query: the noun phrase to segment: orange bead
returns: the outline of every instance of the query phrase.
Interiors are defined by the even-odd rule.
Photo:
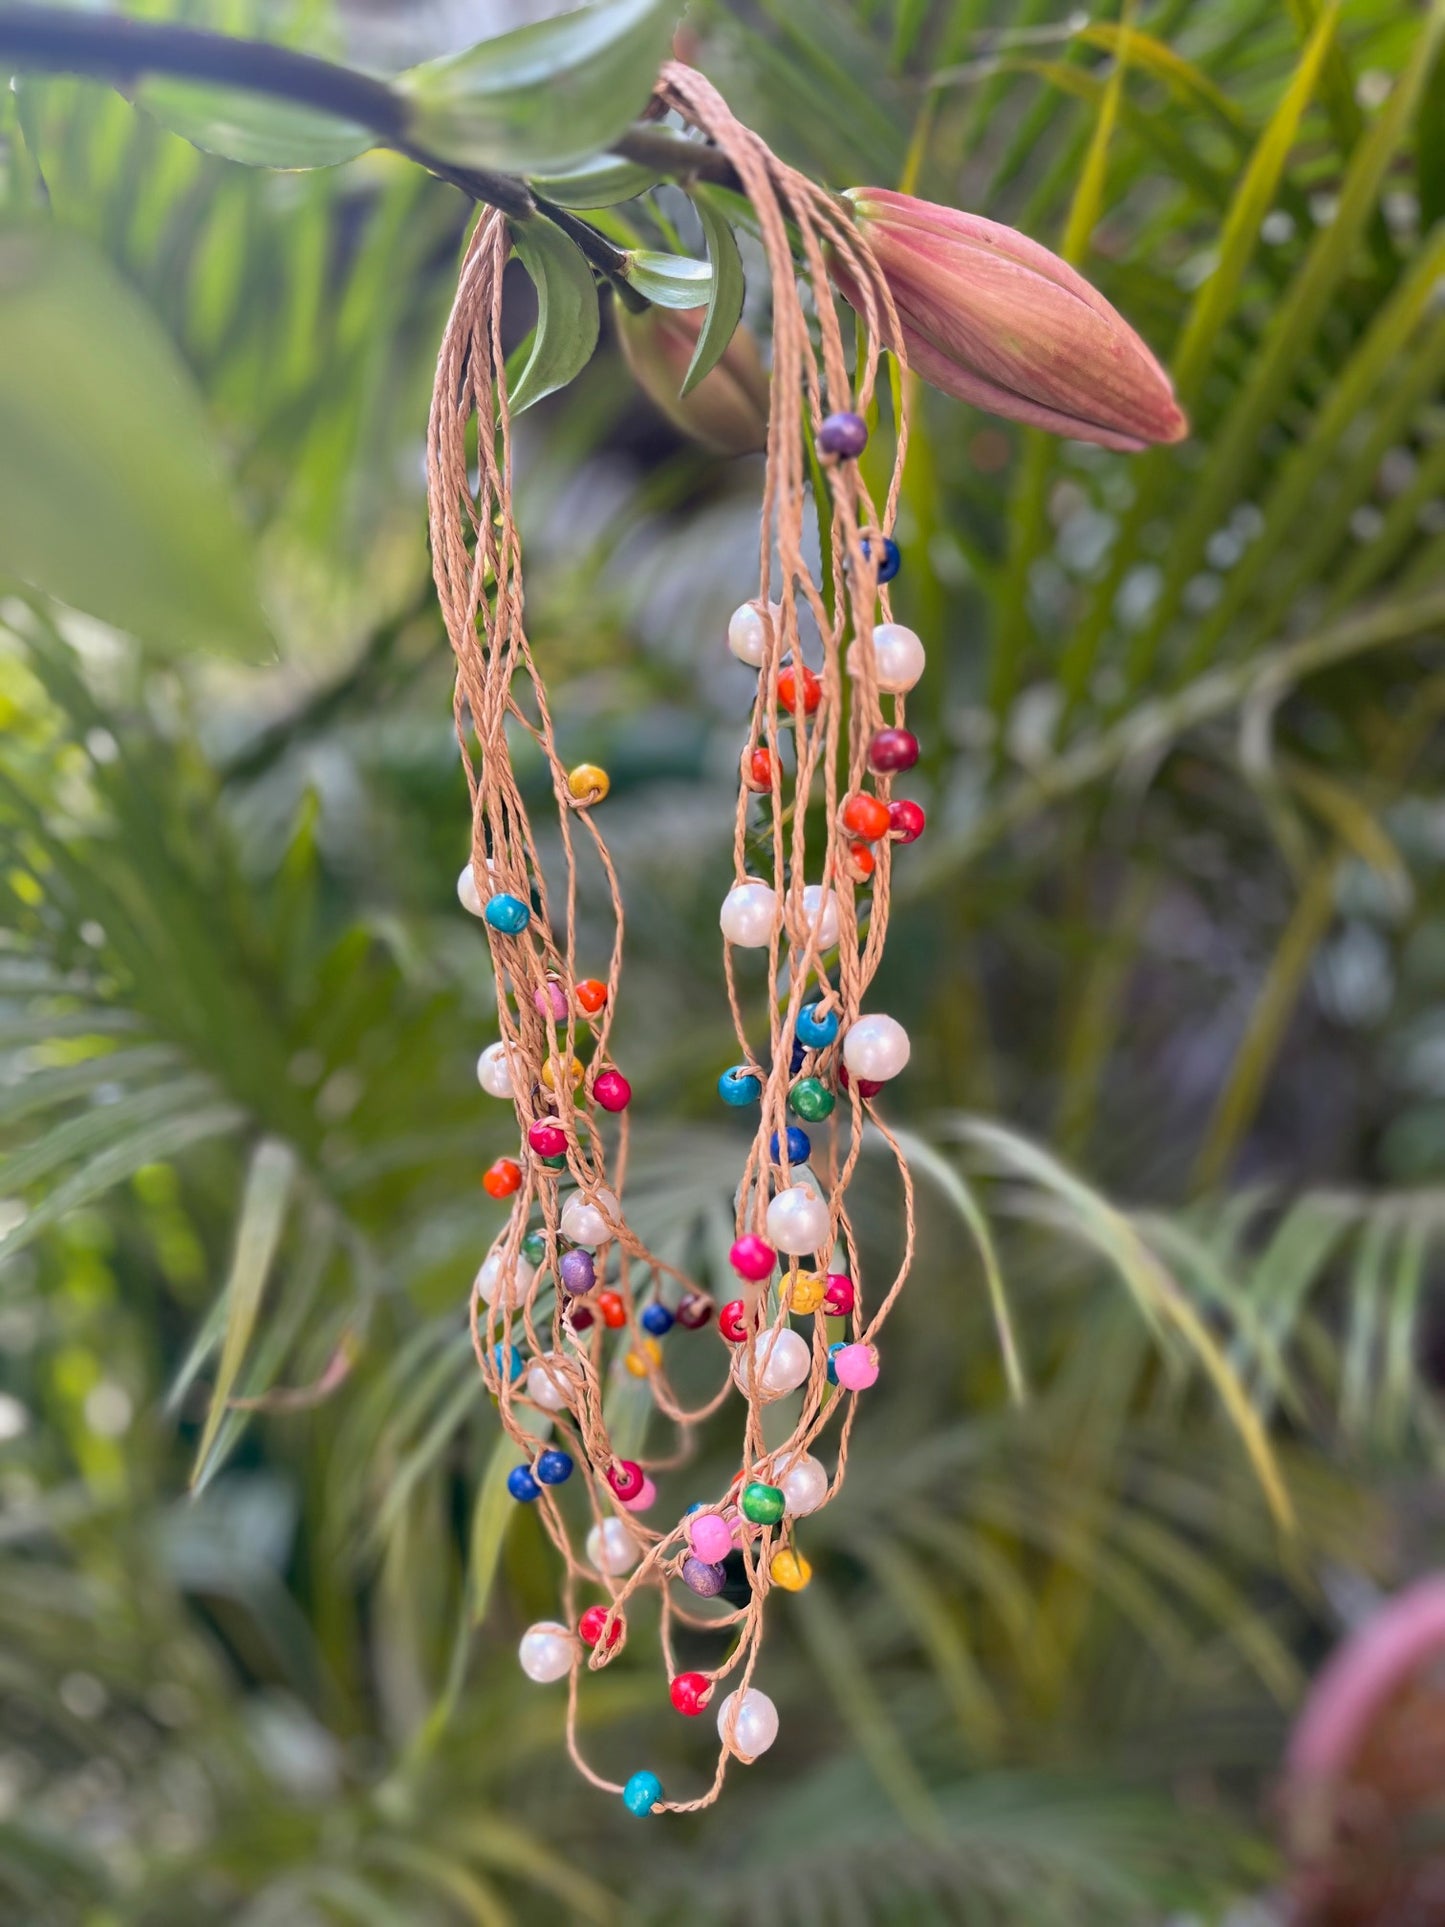
[[[790,664],[781,671],[778,681],[778,700],[781,709],[796,714],[798,702],[798,683],[794,667]],[[802,668],[801,697],[804,714],[812,715],[817,709],[822,697],[822,687],[816,675],[805,664]]]
[[[748,789],[757,793],[771,791],[773,776],[773,755],[768,748],[760,746],[749,752],[744,752],[743,765],[743,780]]]
[[[597,1294],[596,1303],[605,1325],[611,1329],[619,1329],[627,1323],[626,1305],[620,1293],[609,1290],[603,1290]]]
[[[576,999],[581,1010],[588,1015],[594,1015],[601,1011],[606,1004],[608,995],[607,985],[599,980],[583,980],[576,985]]]
[[[876,865],[876,859],[874,853],[865,842],[855,841],[849,847],[849,855],[858,874],[865,879],[873,875]]]
[[[840,813],[844,829],[870,843],[888,835],[890,824],[889,807],[877,797],[865,792],[856,792],[848,799]]]
[[[514,1160],[502,1158],[494,1162],[483,1175],[482,1182],[484,1190],[492,1197],[499,1199],[512,1195],[520,1189],[522,1182],[522,1171]]]

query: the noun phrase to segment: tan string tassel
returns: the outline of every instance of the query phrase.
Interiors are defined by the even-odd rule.
[[[497,211],[482,216],[468,249],[441,349],[429,428],[429,511],[437,591],[458,666],[454,710],[473,808],[472,877],[482,907],[500,895],[531,911],[512,934],[489,927],[505,1071],[523,1140],[512,1216],[493,1249],[490,1286],[474,1285],[469,1318],[479,1365],[522,1463],[532,1464],[549,1420],[580,1475],[561,1490],[542,1483],[536,1504],[564,1563],[561,1610],[569,1630],[588,1599],[607,1598],[607,1620],[590,1651],[573,1639],[568,1679],[568,1748],[579,1770],[600,1789],[624,1791],[583,1759],[576,1736],[580,1671],[609,1664],[626,1640],[627,1601],[643,1586],[660,1595],[662,1652],[671,1679],[675,1625],[713,1630],[726,1651],[708,1673],[714,1704],[754,1679],[773,1564],[792,1524],[750,1526],[738,1512],[743,1483],[771,1485],[837,1421],[835,1494],[843,1477],[857,1398],[829,1384],[826,1306],[805,1311],[818,1289],[789,1257],[780,1278],[741,1285],[745,1347],[726,1346],[721,1387],[700,1409],[685,1410],[641,1339],[637,1310],[655,1295],[698,1294],[698,1287],[645,1248],[621,1207],[628,1140],[625,1109],[615,1124],[596,1100],[621,982],[624,924],[621,889],[588,795],[575,796],[557,750],[546,694],[525,633],[520,540],[512,514],[511,435],[499,322],[508,225]],[[907,435],[900,419],[890,487],[881,517],[853,460],[819,457],[828,510],[822,567],[815,576],[806,551],[809,466],[826,413],[868,413],[885,351],[906,393],[900,327],[881,273],[838,202],[776,158],[698,73],[673,62],[659,82],[659,100],[708,137],[733,165],[756,217],[772,283],[773,368],[757,594],[767,638],[744,758],[767,751],[770,788],[756,799],[768,827],[776,905],[768,945],[768,1036],[761,1052],[749,1041],[731,944],[725,947],[728,992],[743,1060],[761,1083],[761,1117],[737,1194],[737,1235],[763,1235],[774,1182],[769,1138],[786,1141],[794,1032],[811,977],[846,1037],[876,970],[887,931],[891,843],[873,843],[866,915],[858,902],[864,873],[841,815],[850,796],[869,791],[887,802],[887,778],[869,776],[868,746],[884,720],[872,652],[881,538],[894,521]],[[626,1488],[634,1469],[614,1451],[603,1409],[609,1329],[597,1311],[601,1289],[621,1297],[628,1346],[675,1438],[653,1470],[682,1463],[697,1425],[739,1394],[745,1409],[741,1477],[710,1505],[732,1528],[750,1588],[747,1605],[705,1612],[678,1599],[677,1576],[690,1553],[688,1517],[660,1530],[620,1503],[608,1473]],[[906,1277],[914,1248],[913,1197],[906,1163],[890,1135],[904,1192],[905,1241],[900,1268],[867,1316],[846,1196],[871,1108],[854,1079],[810,1161],[830,1225],[816,1256],[852,1281],[849,1339],[870,1346]],[[591,846],[609,886],[616,931],[599,1010],[580,1006],[576,929],[579,844]],[[810,1362],[793,1433],[772,1452],[764,1444],[757,1338],[764,1353],[798,1318],[810,1337]],[[561,896],[550,895],[511,760],[508,735],[530,737],[550,771],[565,871]],[[832,250],[860,292],[857,354],[852,377],[826,265]],[[558,1286],[560,1261],[576,1242],[595,1246],[595,1288],[573,1296]],[[732,1715],[710,1783],[690,1800],[657,1799],[655,1810],[692,1811],[717,1799],[732,1749]],[[550,1121],[561,1134],[567,1167],[553,1170],[529,1146],[529,1129]],[[743,882],[753,791],[740,786],[734,831],[735,878]],[[816,706],[809,711],[799,622],[822,643]],[[814,1054],[810,1073],[831,1089],[840,1082],[840,1043]],[[521,1245],[536,1216],[546,1252],[531,1275]],[[590,1063],[574,1089],[572,1067],[580,1039],[591,1038]],[[593,1552],[578,1551],[579,1485]],[[592,1204],[603,1222],[579,1227],[575,1213]],[[807,838],[822,814],[824,847],[810,851]],[[469,471],[469,429],[476,419],[476,478]],[[794,776],[788,783],[782,744],[791,735]],[[824,942],[824,919],[836,911],[837,941]],[[782,1158],[776,1188],[798,1183]],[[821,961],[836,946],[836,986]],[[513,1378],[511,1347],[528,1362]]]

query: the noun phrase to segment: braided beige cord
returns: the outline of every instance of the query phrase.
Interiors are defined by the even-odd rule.
[[[511,245],[504,215],[483,214],[470,243],[441,347],[429,426],[429,517],[438,596],[458,667],[453,709],[472,803],[472,876],[482,903],[501,891],[535,907],[522,933],[502,936],[488,926],[500,1029],[522,1143],[512,1214],[495,1244],[501,1282],[488,1306],[474,1285],[468,1317],[479,1367],[522,1459],[529,1465],[549,1422],[576,1462],[589,1527],[621,1520],[636,1558],[626,1576],[603,1574],[575,1546],[577,1501],[543,1486],[537,1510],[563,1561],[562,1608],[572,1626],[584,1591],[610,1601],[607,1625],[589,1655],[577,1641],[568,1684],[567,1745],[577,1769],[599,1789],[622,1790],[590,1766],[578,1746],[580,1670],[606,1666],[627,1643],[626,1604],[644,1586],[660,1593],[662,1653],[672,1677],[674,1623],[724,1633],[730,1650],[707,1677],[746,1689],[756,1671],[773,1558],[793,1527],[750,1527],[736,1505],[744,1482],[770,1481],[841,1413],[831,1499],[843,1478],[857,1400],[829,1385],[826,1311],[789,1312],[802,1273],[791,1258],[779,1283],[741,1286],[747,1334],[740,1385],[730,1370],[702,1407],[685,1410],[637,1329],[637,1307],[664,1287],[699,1288],[644,1247],[608,1194],[622,1194],[627,1122],[599,1115],[592,1088],[604,1067],[621,978],[624,919],[620,885],[587,796],[574,796],[556,746],[547,697],[525,633],[520,541],[512,513],[511,430],[500,329],[503,272]],[[876,971],[888,923],[890,843],[877,844],[866,910],[857,901],[864,874],[839,815],[849,795],[870,788],[887,801],[888,779],[868,775],[867,746],[883,719],[871,647],[875,607],[889,608],[862,544],[893,525],[907,440],[902,420],[882,518],[855,463],[812,453],[826,412],[868,412],[884,352],[903,370],[901,330],[882,274],[839,203],[775,157],[695,70],[670,62],[658,98],[711,140],[733,164],[756,217],[772,285],[773,366],[756,606],[767,615],[768,642],[742,763],[759,747],[770,751],[771,790],[759,796],[740,784],[734,830],[734,872],[743,881],[754,801],[764,816],[778,910],[767,952],[769,1021],[765,1050],[751,1047],[731,946],[725,945],[727,988],[742,1056],[763,1084],[760,1121],[738,1189],[737,1232],[762,1232],[772,1181],[769,1137],[780,1136],[781,1187],[791,1184],[785,1147],[794,1030],[811,977],[846,1032]],[[690,1549],[686,1519],[659,1531],[617,1500],[606,1475],[619,1464],[604,1411],[604,1388],[625,1367],[648,1379],[657,1411],[673,1426],[673,1446],[646,1464],[663,1471],[686,1459],[695,1428],[737,1390],[744,1396],[743,1472],[712,1505],[732,1526],[749,1581],[747,1606],[698,1613],[674,1584]],[[855,1287],[850,1337],[871,1343],[907,1274],[914,1247],[913,1194],[905,1160],[889,1135],[903,1185],[905,1233],[902,1265],[870,1320],[865,1320],[854,1231],[844,1204],[870,1107],[853,1082],[845,1115],[834,1114],[813,1166],[831,1216],[826,1263],[839,1251]],[[811,1320],[812,1361],[792,1435],[771,1452],[763,1439],[755,1338]],[[588,1016],[577,1003],[578,832],[607,880],[615,926],[602,1009]],[[513,766],[510,743],[528,737],[548,767],[560,828],[565,888],[551,901]],[[594,1293],[571,1298],[557,1286],[564,1184],[602,1208],[613,1235],[596,1249]],[[788,661],[801,670],[803,617],[821,644],[821,701],[809,716],[798,674],[792,711],[779,706],[779,678]],[[827,268],[829,250],[845,258],[862,298],[853,377]],[[554,1415],[501,1365],[513,1343],[566,1401]],[[553,1120],[566,1136],[566,1171],[549,1169],[526,1146],[529,1126]],[[809,561],[809,462],[825,484],[825,535],[819,572]],[[621,1294],[627,1342],[610,1363],[596,1293]],[[512,1289],[523,1238],[536,1215],[546,1252],[524,1292]],[[710,1784],[696,1797],[659,1806],[689,1812],[717,1799],[733,1749],[731,1719]],[[837,987],[830,987],[820,938],[830,890],[838,909]],[[842,1062],[839,1042],[814,1056],[812,1074],[836,1084]],[[816,916],[805,909],[803,890],[815,880],[825,891]],[[589,1062],[576,1086],[570,1066],[590,1043]],[[824,847],[808,850],[820,805]],[[550,985],[560,989],[566,1018],[553,1016]],[[858,640],[856,666],[845,675],[844,651]],[[791,803],[783,750],[791,738]]]

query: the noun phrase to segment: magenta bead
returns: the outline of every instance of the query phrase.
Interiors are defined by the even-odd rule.
[[[917,763],[920,751],[918,741],[912,732],[900,727],[886,727],[877,731],[870,742],[868,754],[869,767],[876,773],[885,774],[901,772],[910,769]]]
[[[845,1274],[828,1274],[825,1283],[824,1304],[830,1316],[847,1316],[852,1312],[855,1302],[855,1293],[851,1278]]]
[[[631,1101],[632,1089],[627,1079],[615,1069],[608,1069],[598,1074],[593,1085],[593,1095],[600,1106],[609,1112],[615,1113],[623,1111]]]
[[[630,1511],[639,1513],[648,1510],[657,1501],[657,1489],[650,1477],[644,1474],[641,1490],[629,1497],[619,1497],[619,1502]]]
[[[844,1346],[834,1357],[833,1364],[838,1383],[848,1390],[856,1391],[872,1387],[879,1375],[879,1366],[876,1352],[871,1345],[855,1343]]]
[[[528,1142],[530,1147],[539,1157],[559,1157],[567,1150],[567,1137],[561,1126],[549,1120],[538,1120],[528,1128]]]
[[[738,1275],[751,1282],[760,1282],[771,1276],[776,1260],[776,1255],[772,1247],[756,1234],[747,1234],[736,1241],[731,1248],[730,1261]]]
[[[535,1007],[544,1018],[549,1016],[559,1023],[565,1021],[568,1009],[566,995],[562,986],[554,980],[550,980],[535,991],[533,997]]]
[[[699,1560],[710,1564],[722,1562],[732,1548],[732,1534],[727,1522],[717,1514],[704,1513],[694,1518],[689,1527],[688,1535],[692,1550]]]

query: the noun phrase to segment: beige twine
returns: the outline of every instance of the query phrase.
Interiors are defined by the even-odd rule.
[[[626,1643],[625,1603],[643,1585],[660,1593],[662,1647],[672,1677],[674,1622],[731,1635],[730,1651],[707,1677],[746,1689],[757,1665],[772,1560],[793,1526],[741,1530],[749,1604],[702,1614],[673,1595],[689,1547],[686,1519],[661,1532],[619,1505],[604,1475],[618,1461],[603,1414],[606,1330],[593,1302],[554,1290],[564,1183],[592,1201],[604,1185],[621,1197],[628,1141],[625,1113],[608,1145],[591,1087],[604,1067],[620,983],[624,921],[620,884],[588,801],[572,795],[524,625],[520,543],[512,512],[511,435],[500,327],[503,274],[510,246],[506,217],[490,210],[474,230],[441,348],[429,427],[429,516],[438,596],[458,666],[454,710],[472,804],[472,874],[483,903],[498,890],[541,905],[518,937],[487,930],[519,1128],[523,1183],[495,1249],[508,1282],[535,1207],[547,1253],[516,1309],[504,1284],[487,1308],[473,1288],[469,1320],[479,1365],[508,1433],[530,1464],[540,1416],[573,1454],[591,1525],[624,1520],[639,1561],[622,1581],[599,1574],[573,1547],[572,1504],[543,1486],[537,1509],[564,1562],[563,1617],[576,1625],[579,1585],[611,1598],[607,1628],[589,1655],[578,1640],[568,1690],[567,1745],[577,1768],[599,1789],[621,1791],[582,1758],[577,1737],[580,1666],[605,1666]],[[724,945],[728,992],[742,1057],[763,1083],[760,1123],[738,1188],[737,1233],[765,1229],[771,1134],[785,1146],[794,1029],[811,975],[847,1032],[879,963],[888,919],[891,843],[879,842],[865,911],[841,810],[849,795],[868,788],[887,800],[889,779],[868,776],[867,746],[883,720],[871,646],[875,604],[889,610],[861,544],[893,527],[907,437],[901,419],[884,515],[880,518],[855,462],[819,458],[831,516],[821,582],[806,556],[807,466],[825,413],[869,410],[885,351],[905,374],[899,323],[880,268],[835,199],[776,158],[695,70],[670,62],[658,86],[659,101],[709,138],[733,165],[756,218],[772,284],[772,394],[761,524],[758,608],[772,617],[742,766],[758,746],[771,751],[771,793],[739,788],[734,835],[735,877],[743,881],[750,811],[756,801],[768,820],[779,911],[768,950],[770,1032],[762,1055],[748,1039],[731,946]],[[914,1249],[913,1193],[906,1162],[888,1131],[904,1189],[903,1262],[869,1320],[865,1318],[855,1235],[844,1201],[872,1109],[853,1082],[812,1162],[831,1214],[829,1254],[842,1248],[855,1293],[850,1338],[871,1344],[906,1278]],[[828,1323],[821,1309],[812,1318],[812,1364],[794,1431],[772,1452],[764,1445],[755,1356],[750,1350],[742,1462],[747,1469],[711,1507],[733,1523],[742,1483],[773,1480],[779,1462],[805,1452],[841,1412],[831,1499],[841,1485],[857,1401],[827,1383]],[[619,1213],[612,1239],[595,1252],[597,1285],[622,1295],[635,1361],[645,1364],[656,1405],[677,1433],[672,1455],[646,1461],[660,1471],[685,1459],[694,1429],[736,1391],[730,1370],[702,1408],[685,1410],[640,1343],[635,1311],[668,1280],[689,1291],[693,1282],[649,1252]],[[616,926],[602,1011],[588,1019],[576,1003],[577,835],[590,841],[607,879]],[[550,773],[566,870],[563,900],[551,902],[508,748],[508,725],[534,742]],[[826,835],[817,882],[836,894],[840,930],[836,990],[830,987],[818,940],[826,893],[814,920],[805,912],[808,810],[787,802],[782,742],[792,735],[795,798],[821,799]],[[492,1348],[516,1343],[528,1359],[556,1351],[567,1409],[549,1415],[494,1365]],[[802,665],[799,619],[805,609],[822,645],[821,700],[814,715],[780,709],[777,684],[786,658]],[[742,1285],[749,1339],[786,1328],[798,1261],[787,1260],[781,1286]],[[826,263],[829,249],[845,259],[862,300],[852,381]],[[554,1119],[567,1135],[566,1171],[547,1170],[525,1145],[529,1125]],[[718,1798],[731,1749],[725,1738],[710,1785],[696,1799],[659,1802],[659,1810],[695,1811]],[[548,1090],[541,1069],[571,1065],[580,1038],[591,1039],[590,1061],[578,1090],[560,1073]],[[839,1081],[838,1042],[805,1067],[831,1085]],[[562,987],[567,1016],[557,1021],[535,1001],[550,983]],[[476,420],[476,481],[470,475],[469,429]],[[578,1304],[594,1314],[585,1334],[572,1319]],[[856,667],[844,675],[844,651],[857,638]]]

